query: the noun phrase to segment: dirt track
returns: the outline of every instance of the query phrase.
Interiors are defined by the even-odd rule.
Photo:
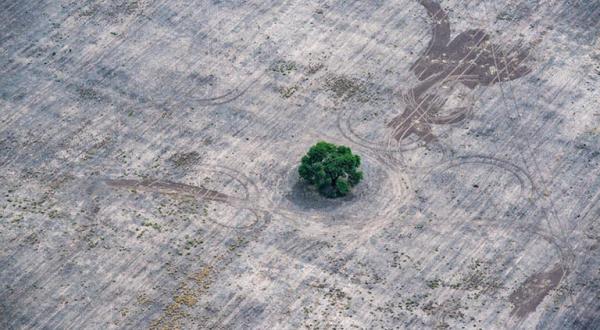
[[[513,328],[600,329],[600,3],[596,1],[437,1],[431,0],[292,2],[246,1],[25,1],[0,3],[0,328],[258,328],[262,329],[331,328]],[[298,181],[297,168],[300,157],[319,139],[347,145],[362,156],[365,179],[347,199],[325,200]]]

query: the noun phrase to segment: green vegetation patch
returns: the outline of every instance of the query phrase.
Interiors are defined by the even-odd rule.
[[[310,148],[308,152],[302,159],[299,169],[300,176],[310,184],[316,186],[321,195],[331,198],[341,197],[347,195],[352,187],[358,184],[363,179],[363,173],[358,170],[361,162],[360,156],[352,154],[351,149],[345,146],[338,146],[327,142],[321,141]]]

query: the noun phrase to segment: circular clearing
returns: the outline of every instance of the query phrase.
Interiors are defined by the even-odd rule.
[[[308,220],[331,225],[348,225],[361,227],[388,216],[395,211],[399,209],[410,192],[408,179],[393,167],[382,163],[366,154],[361,154],[363,162],[361,168],[364,174],[364,179],[354,187],[349,195],[341,198],[331,199],[323,197],[312,187],[303,182],[298,174],[298,166],[290,165],[276,186],[271,203],[273,208],[279,213],[291,219],[304,221]]]

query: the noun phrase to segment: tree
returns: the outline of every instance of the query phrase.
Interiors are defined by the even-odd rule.
[[[306,155],[302,158],[299,173],[301,177],[309,183],[316,186],[319,192],[323,195],[330,198],[345,196],[350,192],[350,188],[359,183],[363,177],[363,173],[357,170],[360,165],[360,156],[352,154],[351,149],[345,146],[337,146],[327,142],[321,141],[311,147]]]

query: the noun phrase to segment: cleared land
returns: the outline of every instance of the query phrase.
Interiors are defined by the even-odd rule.
[[[151,0],[61,1],[9,0],[0,3],[0,328],[263,328],[491,328],[600,329],[600,17],[598,0],[390,1],[233,1]],[[323,200],[297,180],[299,158],[319,139],[350,146],[363,160],[364,179],[349,197]]]

